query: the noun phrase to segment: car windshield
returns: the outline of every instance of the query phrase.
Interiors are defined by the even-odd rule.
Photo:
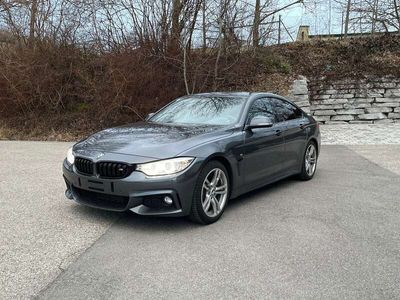
[[[179,99],[167,106],[150,118],[150,122],[165,123],[190,124],[219,125],[232,125],[238,121],[243,107],[246,101],[246,97],[210,96],[196,96],[192,97]]]

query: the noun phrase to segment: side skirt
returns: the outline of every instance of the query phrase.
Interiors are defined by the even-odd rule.
[[[282,180],[289,177],[299,174],[299,172],[297,171],[291,171],[291,172],[275,177],[270,180],[256,185],[250,186],[246,186],[240,189],[237,189],[235,194],[232,194],[231,199],[237,198],[238,197],[251,191],[256,190],[274,183]]]

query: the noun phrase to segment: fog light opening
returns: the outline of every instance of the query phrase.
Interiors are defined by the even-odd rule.
[[[170,205],[174,204],[173,203],[173,199],[169,196],[165,196],[163,200],[165,204]]]

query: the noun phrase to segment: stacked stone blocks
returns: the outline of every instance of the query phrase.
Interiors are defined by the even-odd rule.
[[[311,113],[310,105],[309,90],[309,85],[308,81],[304,76],[300,76],[296,81],[295,79],[289,91],[289,97],[295,104],[301,108],[307,113]]]
[[[317,121],[327,124],[348,123],[389,123],[400,122],[400,78],[387,77],[381,78],[368,78],[357,80],[342,80],[328,83],[323,79],[317,80],[308,84],[311,105],[310,108],[311,113]]]

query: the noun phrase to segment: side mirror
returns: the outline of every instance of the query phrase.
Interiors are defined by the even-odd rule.
[[[248,129],[263,128],[268,128],[272,127],[274,123],[272,119],[268,117],[262,116],[256,116],[251,120],[249,125],[247,127]]]
[[[147,121],[156,113],[149,113],[146,118],[145,120]]]

